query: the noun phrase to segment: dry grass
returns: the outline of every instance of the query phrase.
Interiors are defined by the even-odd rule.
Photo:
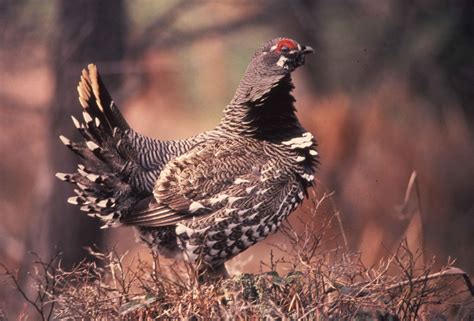
[[[317,212],[322,204],[330,200],[330,195],[325,195],[313,205],[313,218],[305,223],[305,231],[297,233],[289,223],[282,229],[292,246],[280,250],[286,252],[285,259],[276,259],[272,256],[269,262],[261,262],[261,273],[255,275],[247,274],[236,275],[229,279],[199,284],[193,267],[185,264],[180,268],[161,264],[159,258],[153,255],[153,260],[143,260],[137,256],[132,263],[125,263],[127,254],[120,254],[113,250],[106,253],[90,250],[99,262],[84,262],[68,272],[61,267],[61,258],[59,254],[46,263],[36,256],[33,270],[29,276],[35,289],[33,297],[23,288],[15,274],[2,264],[4,274],[44,321],[53,318],[120,319],[184,318],[189,319],[250,319],[261,318],[333,320],[349,319],[366,320],[413,320],[443,318],[469,319],[474,316],[472,297],[474,290],[466,273],[453,266],[454,261],[450,260],[440,269],[435,269],[434,259],[428,264],[419,264],[423,253],[410,249],[406,241],[402,241],[397,251],[374,266],[366,267],[360,259],[360,254],[350,253],[338,246],[328,248],[334,239],[325,233],[331,225],[339,223],[336,215],[324,222]]]

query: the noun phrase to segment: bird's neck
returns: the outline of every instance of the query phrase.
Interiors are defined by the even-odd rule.
[[[301,135],[305,131],[296,117],[294,103],[295,100],[291,93],[293,86],[290,75],[268,77],[257,83],[252,83],[245,76],[233,99],[224,111],[224,115],[219,126],[223,130],[230,134],[234,134],[272,141],[282,141],[289,138]]]

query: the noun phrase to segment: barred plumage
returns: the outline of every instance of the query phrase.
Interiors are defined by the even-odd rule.
[[[304,55],[313,51],[288,38],[279,38],[269,41],[257,50],[233,99],[224,111],[223,119],[215,129],[184,140],[162,141],[139,135],[129,127],[105,88],[95,66],[91,65],[83,72],[78,88],[80,102],[83,108],[83,124],[73,117],[73,123],[84,138],[84,142],[73,142],[62,136],[62,142],[83,159],[76,172],[69,174],[57,173],[58,178],[76,185],[76,196],[68,199],[69,203],[81,205],[81,210],[103,219],[105,226],[128,225],[136,227],[141,239],[161,254],[172,257],[181,257],[198,264],[203,271],[225,271],[223,263],[278,229],[283,219],[296,209],[307,194],[306,189],[313,184],[315,167],[318,159],[315,140],[298,122],[293,104],[291,72],[304,63]]]

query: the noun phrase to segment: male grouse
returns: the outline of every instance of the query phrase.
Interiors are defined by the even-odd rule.
[[[289,38],[277,38],[267,42],[256,51],[232,100],[225,110],[220,124],[214,129],[184,140],[166,141],[152,139],[138,134],[127,124],[105,87],[94,64],[83,70],[78,89],[80,102],[83,108],[83,123],[72,117],[73,123],[85,140],[80,142],[73,142],[63,136],[59,136],[64,144],[82,158],[76,173],[56,173],[59,179],[75,184],[75,196],[68,199],[68,203],[81,205],[81,210],[104,221],[104,227],[124,225],[134,226],[142,240],[160,254],[170,257],[180,257],[196,264],[202,272],[225,274],[225,262],[277,230],[283,220],[300,205],[313,182],[318,156],[314,137],[302,127],[295,114],[291,72],[304,63],[306,54],[313,52],[311,47],[301,45]]]

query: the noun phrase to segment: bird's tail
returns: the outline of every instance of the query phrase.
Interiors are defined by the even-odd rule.
[[[66,181],[75,185],[74,191],[76,195],[69,198],[67,202],[81,206],[81,210],[86,212],[91,216],[97,216],[106,222],[106,226],[116,225],[125,211],[145,197],[147,192],[134,186],[133,180],[139,170],[135,161],[138,157],[134,143],[129,138],[131,129],[121,114],[104,85],[95,65],[90,64],[87,69],[82,71],[81,79],[77,88],[80,103],[83,108],[83,123],[72,116],[73,123],[84,139],[79,142],[73,142],[64,136],[60,136],[61,141],[71,150],[79,156],[81,160],[75,173],[57,173],[56,176],[61,180]]]

